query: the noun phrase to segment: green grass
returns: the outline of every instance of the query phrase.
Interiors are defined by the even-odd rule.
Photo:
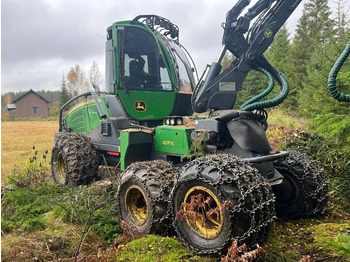
[[[300,117],[295,114],[291,114],[291,112],[286,112],[285,110],[281,110],[281,109],[276,108],[271,110],[268,113],[268,123],[272,125],[278,126],[281,128],[292,129],[299,128],[303,128],[305,129],[308,125],[307,121],[304,119]]]

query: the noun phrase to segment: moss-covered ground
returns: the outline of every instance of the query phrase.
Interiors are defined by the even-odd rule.
[[[86,219],[88,217],[87,200],[93,194],[86,188],[70,189],[49,184],[45,184],[36,189],[34,182],[24,180],[19,185],[25,188],[8,187],[6,182],[2,192],[2,224],[1,255],[2,261],[73,261],[80,241],[84,239],[77,261],[220,261],[220,257],[207,255],[199,256],[186,248],[174,238],[149,235],[131,242],[124,245],[113,244],[115,238],[121,236],[122,232],[120,228],[116,230],[116,206],[109,204],[96,211],[88,228],[89,233],[83,238]],[[322,217],[296,220],[277,219],[271,229],[266,242],[259,243],[267,252],[267,258],[258,258],[258,261],[276,262],[313,261],[343,262],[350,261],[350,211],[349,196],[344,195],[344,189],[349,188],[344,181],[342,185],[337,178],[337,174],[331,174],[330,199],[326,213]],[[26,138],[14,139],[18,142],[12,146],[8,141],[14,141],[11,123],[15,126],[17,122],[10,122],[9,126],[2,125],[2,162],[7,164],[3,170],[6,174],[11,174],[9,166],[16,163],[16,155],[23,170],[16,170],[17,180],[23,175],[28,177],[28,171],[33,179],[41,179],[44,172],[48,172],[50,166],[31,165],[27,168],[28,159],[32,154],[33,143],[37,145],[48,143],[46,148],[38,147],[40,152],[52,147],[53,139],[48,142],[39,133],[46,135],[43,130],[36,132],[26,132]],[[277,112],[276,116],[271,116],[271,128],[268,133],[276,147],[284,138],[286,134],[296,129],[305,129],[304,122],[292,118],[287,121],[282,112]],[[21,122],[21,130],[35,129],[30,121],[25,127],[26,122]],[[54,130],[56,124],[48,123],[49,130]],[[340,174],[349,176],[346,167]],[[302,149],[306,150],[312,148],[306,144]],[[49,162],[42,159],[42,164]],[[15,156],[11,156],[11,152],[15,152]],[[44,182],[40,180],[38,184]]]
[[[184,247],[181,243],[176,240],[176,238],[164,237],[157,236],[153,235],[149,235],[143,238],[135,240],[127,244],[120,247],[119,251],[116,256],[117,261],[123,261],[127,262],[140,261],[175,262],[182,261],[187,262],[194,261],[202,262],[210,260],[215,261],[219,258],[217,257],[201,256],[197,255]]]

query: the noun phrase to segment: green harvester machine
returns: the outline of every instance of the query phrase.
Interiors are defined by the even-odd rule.
[[[321,214],[326,206],[328,193],[328,181],[322,169],[309,156],[296,152],[273,152],[265,134],[267,126],[267,112],[263,109],[279,105],[288,94],[288,82],[285,76],[268,63],[263,54],[272,42],[273,37],[298,5],[301,0],[259,1],[242,16],[241,11],[249,4],[249,0],[240,0],[227,14],[224,26],[223,48],[217,61],[211,64],[197,83],[195,66],[185,48],[179,43],[179,28],[164,17],[153,15],[138,16],[132,20],[114,23],[107,30],[106,55],[106,92],[92,91],[74,97],[60,109],[59,132],[55,134],[55,145],[52,151],[52,174],[56,182],[72,186],[90,183],[97,179],[98,167],[102,165],[120,165],[121,171],[116,199],[120,214],[120,219],[136,227],[141,232],[167,235],[171,230],[189,247],[200,253],[205,252],[219,253],[230,245],[233,239],[249,244],[260,243],[266,238],[270,226],[277,214],[292,218]],[[233,110],[237,95],[247,74],[252,69],[264,73],[271,83],[264,93],[246,102],[240,110]],[[281,86],[280,93],[275,99],[260,102],[271,90],[275,81]],[[179,210],[185,211],[204,212],[201,217],[176,219]],[[235,59],[226,69],[220,68],[225,52],[233,53]],[[196,210],[186,210],[195,201],[202,199],[202,205]],[[250,21],[259,16],[250,29]]]

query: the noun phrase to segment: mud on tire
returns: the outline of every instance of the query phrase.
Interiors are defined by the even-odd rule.
[[[178,170],[169,163],[161,160],[138,162],[131,165],[121,174],[117,194],[117,201],[119,209],[120,219],[136,227],[138,231],[147,234],[152,233],[154,234],[167,235],[171,224],[169,208],[170,204],[169,195],[172,189],[174,180]]]
[[[317,163],[317,162],[307,155],[299,152],[290,152],[290,155],[286,159],[276,162],[275,167],[284,177],[287,180],[293,185],[293,191],[290,197],[282,199],[277,196],[276,203],[276,211],[279,216],[285,216],[291,219],[301,217],[316,216],[322,214],[327,204],[328,198],[328,187],[329,181],[324,171]]]
[[[173,202],[172,207],[174,226],[178,236],[186,246],[200,253],[219,253],[228,247],[231,243],[233,239],[237,239],[240,244],[245,243],[249,245],[263,242],[264,234],[267,234],[269,226],[275,217],[275,209],[274,196],[270,187],[256,169],[246,162],[235,156],[223,154],[224,155],[212,155],[196,159],[185,166],[177,177],[171,196]],[[204,224],[203,221],[192,221],[189,217],[175,218],[183,202],[190,202],[192,195],[201,194],[206,198],[209,196],[213,200],[210,207],[214,209],[218,206],[222,206],[225,201],[231,201],[234,206],[221,211],[219,216],[207,216]]]
[[[87,184],[91,183],[97,175],[98,165],[96,151],[89,138],[79,133],[62,133],[57,140],[52,150],[51,165],[53,178],[55,182],[72,186]]]

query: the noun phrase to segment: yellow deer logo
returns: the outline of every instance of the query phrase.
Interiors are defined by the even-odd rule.
[[[145,112],[146,110],[146,103],[143,101],[135,101],[134,106],[135,110],[139,112]]]

